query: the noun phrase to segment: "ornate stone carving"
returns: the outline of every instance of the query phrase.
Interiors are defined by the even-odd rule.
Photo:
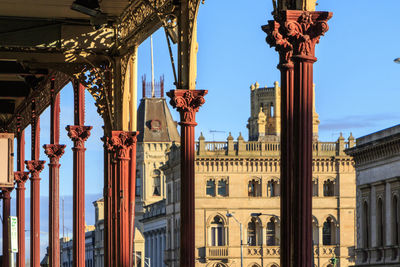
[[[31,160],[29,161],[25,161],[26,166],[27,168],[31,174],[31,179],[38,179],[40,173],[44,168],[45,161],[37,160]]]
[[[111,152],[115,153],[118,159],[128,159],[130,158],[129,153],[132,147],[136,142],[137,140],[137,136],[138,132],[113,131],[111,137],[107,139],[107,149]]]
[[[14,177],[15,183],[17,183],[19,187],[22,184],[26,184],[24,183],[28,180],[29,176],[29,172],[19,171],[15,171],[14,173]]]
[[[195,121],[195,114],[199,109],[205,102],[204,96],[209,92],[206,90],[172,90],[166,94],[171,98],[170,103],[173,107],[177,109],[181,116],[181,120],[180,124],[193,125],[197,125]]]
[[[64,150],[66,146],[67,145],[53,144],[48,144],[43,146],[44,150],[45,148],[45,154],[49,157],[51,165],[52,164],[57,164],[59,161],[60,157],[64,154]]]
[[[261,28],[267,33],[266,41],[280,53],[281,60],[281,64],[293,63],[291,61],[293,56],[307,57],[310,59],[317,60],[314,58],[315,52],[315,45],[319,42],[321,35],[322,37],[329,28],[327,22],[332,16],[332,12],[301,11],[297,10],[287,10],[279,13],[275,16],[275,20],[267,22],[269,23]]]
[[[10,193],[13,191],[14,187],[2,187],[1,189],[0,187],[1,191],[0,194],[0,198],[4,200],[5,199],[11,199],[11,197]]]
[[[67,132],[68,130],[68,135],[74,143],[74,148],[84,148],[84,144],[87,139],[88,139],[90,135],[90,131],[92,128],[92,126],[82,126],[70,125],[66,127]]]

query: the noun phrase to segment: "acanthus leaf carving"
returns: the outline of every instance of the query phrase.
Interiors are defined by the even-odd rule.
[[[17,182],[18,186],[19,186],[23,184],[28,180],[29,176],[29,172],[21,171],[15,171],[14,174],[14,179],[16,184]]]
[[[181,124],[196,125],[195,116],[199,109],[205,102],[204,96],[207,94],[208,90],[189,90],[179,89],[177,90],[172,90],[166,94],[171,98],[170,103],[173,107],[177,109],[181,116]]]
[[[138,132],[112,131],[111,137],[106,139],[106,143],[107,149],[111,152],[115,153],[115,155],[119,159],[129,159],[130,157],[129,153],[132,148],[133,148],[137,141],[137,138]]]
[[[70,138],[74,143],[74,148],[83,149],[84,149],[84,144],[86,140],[90,137],[90,131],[92,128],[92,126],[84,126],[74,125],[70,125],[66,127],[67,132],[68,130],[68,135]]]
[[[56,144],[48,144],[43,146],[44,150],[45,148],[45,154],[49,157],[51,165],[52,164],[57,164],[59,160],[64,153],[64,152],[66,145]]]
[[[37,160],[31,160],[29,161],[25,161],[26,166],[28,170],[31,174],[31,179],[38,179],[40,173],[44,168],[45,161]]]

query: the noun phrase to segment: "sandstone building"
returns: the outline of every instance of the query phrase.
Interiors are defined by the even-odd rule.
[[[356,164],[357,182],[357,251],[356,266],[400,266],[400,212],[399,208],[400,186],[400,125],[392,127],[357,139],[357,146],[346,151],[349,155],[353,156]]]
[[[272,88],[259,88],[258,84],[251,85],[251,112],[248,124],[250,141],[245,141],[241,134],[235,141],[231,133],[225,142],[209,142],[201,135],[196,145],[196,159],[195,163],[196,179],[196,246],[197,266],[218,267],[241,266],[241,252],[240,223],[243,229],[243,266],[253,267],[266,266],[279,266],[280,224],[280,101],[280,89],[277,81]],[[334,257],[338,259],[337,266],[348,266],[354,264],[355,228],[355,173],[352,159],[344,153],[344,149],[354,146],[354,139],[351,135],[347,142],[342,135],[334,142],[318,142],[318,115],[314,111],[313,178],[313,234],[315,266],[330,266],[330,259]],[[180,153],[179,144],[173,144],[169,150],[165,165],[160,168],[166,177],[166,239],[164,259],[166,266],[179,266],[180,184]],[[234,216],[228,217],[228,212]]]

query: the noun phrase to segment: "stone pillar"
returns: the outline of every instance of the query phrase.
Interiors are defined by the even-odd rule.
[[[313,64],[316,60],[315,55],[315,45],[319,42],[320,36],[324,34],[328,29],[327,21],[331,18],[332,13],[324,12],[293,10],[276,11],[275,20],[269,21],[268,25],[263,26],[263,30],[267,33],[267,42],[279,52],[280,60],[278,67],[281,72],[281,176],[281,267],[296,266],[312,267],[312,149],[313,127]]]
[[[55,267],[60,267],[60,241],[59,234],[60,230],[59,221],[59,170],[60,166],[59,161],[60,157],[64,154],[65,145],[60,145],[59,142],[60,120],[60,96],[55,94],[54,87],[54,79],[52,79],[50,92],[51,94],[51,111],[50,134],[50,144],[43,146],[45,153],[50,158],[49,169],[49,265]]]
[[[9,266],[10,264],[9,237],[8,220],[10,216],[11,197],[10,195],[13,188],[1,188],[1,197],[3,201],[3,212],[2,216],[3,222],[2,245],[3,251],[2,262],[3,266]]]
[[[132,174],[129,170],[131,166],[131,149],[136,146],[137,132],[113,131],[112,130],[111,137],[108,142],[109,149],[112,153],[113,157],[116,161],[113,182],[113,201],[114,214],[116,215],[115,226],[115,236],[113,237],[116,241],[115,248],[117,260],[117,266],[129,266],[130,260],[132,259],[130,255],[132,247],[130,243],[131,225],[130,227],[131,221],[130,215],[135,215],[130,212],[131,204],[130,183],[129,179]],[[135,159],[132,159],[135,163]]]
[[[30,207],[30,267],[40,267],[40,198],[40,173],[44,167],[45,161],[39,160],[40,132],[40,119],[36,112],[36,101],[37,100],[33,99],[31,105],[32,114],[31,115],[31,156],[32,160],[28,161],[25,161],[26,166],[31,175],[30,179],[31,183],[30,200],[31,200]]]
[[[137,137],[140,132],[135,132],[135,135],[130,153],[129,180],[128,178],[129,184],[129,239],[129,245],[130,265],[128,266],[133,266],[135,259],[133,255],[134,249],[134,238],[135,238],[134,234],[135,228],[134,229],[135,215],[136,190],[136,151]]]
[[[108,150],[108,137],[104,136],[102,139],[104,143],[104,204],[104,247],[108,249],[104,249],[104,266],[113,266],[113,245],[112,216],[112,173],[115,165],[112,161],[112,156]]]
[[[195,202],[195,165],[194,167],[195,154],[194,129],[197,124],[195,120],[195,116],[200,107],[205,102],[204,97],[208,92],[205,90],[172,90],[166,94],[171,98],[170,104],[177,109],[180,114],[181,138],[181,204],[180,208],[181,216],[181,225],[180,229],[181,233],[180,248],[180,265],[187,267],[195,267]]]
[[[74,125],[67,126],[68,135],[74,143],[73,152],[73,207],[74,211],[73,218],[73,255],[74,261],[73,263],[75,267],[85,267],[85,153],[86,149],[84,145],[85,141],[89,138],[90,134],[91,126],[84,126],[85,110],[85,99],[84,95],[85,91],[84,87],[75,79],[73,83],[74,91]]]

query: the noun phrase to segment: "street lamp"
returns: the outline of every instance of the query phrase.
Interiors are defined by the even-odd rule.
[[[239,224],[240,228],[240,243],[241,249],[240,247],[241,251],[241,267],[243,267],[243,240],[242,225],[234,216],[232,213],[228,213],[225,215],[229,218],[232,218]]]

